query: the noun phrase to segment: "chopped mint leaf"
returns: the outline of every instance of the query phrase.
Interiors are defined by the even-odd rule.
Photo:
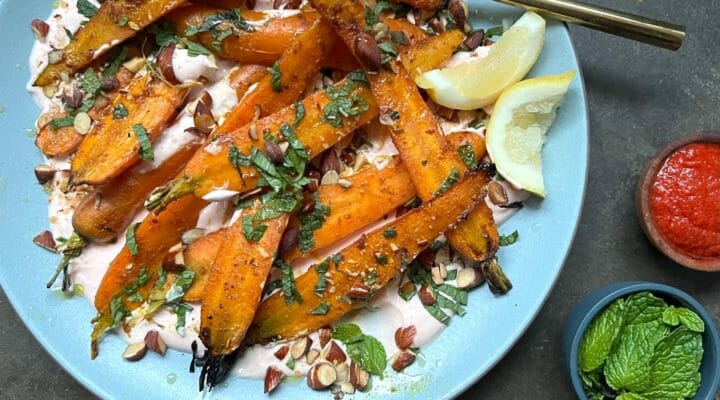
[[[122,119],[126,118],[129,114],[127,109],[122,103],[118,103],[113,109],[113,119]]]
[[[93,4],[88,0],[78,0],[76,4],[78,12],[86,18],[90,18],[94,16],[98,11],[98,7]]]
[[[271,77],[271,82],[273,90],[277,92],[282,92],[282,82],[281,84],[282,73],[280,70],[280,64],[277,60],[271,67],[267,68],[267,70]]]
[[[148,133],[142,124],[133,124],[133,130],[137,138],[140,145],[140,158],[146,161],[150,161],[154,160],[154,154],[153,150],[152,145],[149,138]]]
[[[519,234],[517,230],[516,230],[511,233],[512,234],[506,235],[500,235],[499,241],[499,245],[502,246],[508,246],[513,244],[517,241]]]
[[[323,315],[327,314],[329,310],[329,306],[326,302],[322,302],[316,307],[310,310],[309,313],[313,315]]]
[[[453,167],[448,176],[444,180],[438,188],[433,194],[433,197],[436,197],[446,192],[455,184],[460,180],[461,176],[460,172],[457,168]]]
[[[138,252],[138,246],[136,240],[136,231],[140,223],[138,222],[133,224],[127,229],[126,234],[126,245],[130,253],[133,257],[137,256]]]

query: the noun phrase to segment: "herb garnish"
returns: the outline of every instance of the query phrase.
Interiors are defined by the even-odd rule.
[[[329,305],[325,302],[321,302],[318,306],[309,311],[310,314],[315,315],[323,315],[327,314],[329,310]]]
[[[129,114],[127,109],[122,103],[118,103],[113,109],[113,119],[122,119],[126,118]]]
[[[519,236],[519,232],[516,230],[511,233],[512,234],[506,235],[500,235],[499,241],[499,245],[502,246],[508,246],[514,244],[517,240]]]
[[[267,228],[267,225],[257,222],[253,222],[253,216],[247,214],[242,217],[242,225],[243,233],[245,237],[248,242],[259,242],[262,238]]]
[[[443,309],[449,310],[456,314],[461,316],[465,314],[463,306],[468,304],[468,294],[466,291],[446,283],[436,284],[431,276],[417,260],[415,260],[409,264],[408,274],[409,282],[416,285],[412,290],[404,285],[399,286],[402,290],[398,289],[398,295],[406,301],[412,298],[417,291],[417,286],[429,285],[437,301],[435,305],[424,305],[424,308],[435,318],[440,322],[446,325],[450,323],[451,318]],[[455,274],[449,274],[453,271],[448,271],[448,275],[444,281],[449,281],[455,278]]]
[[[461,179],[461,175],[457,168],[453,167],[448,176],[444,180],[438,188],[433,194],[433,198],[446,192],[456,183]]]
[[[386,228],[383,232],[383,236],[387,239],[392,239],[396,237],[397,237],[397,232],[396,228],[391,226],[391,227]]]
[[[278,257],[275,261],[276,265],[280,267],[282,273],[281,278],[282,286],[282,290],[286,305],[289,305],[295,302],[302,305],[302,298],[295,284],[294,274],[291,266]]]
[[[146,161],[150,161],[154,160],[154,154],[153,150],[152,145],[149,138],[148,133],[142,124],[133,124],[133,130],[137,138],[140,145],[140,158]]]
[[[298,246],[301,251],[306,253],[310,251],[314,248],[315,244],[313,236],[313,232],[321,227],[324,223],[331,210],[329,206],[320,203],[319,195],[316,192],[312,194],[315,202],[313,209],[307,214],[303,214],[299,216],[300,222],[298,244]]]
[[[221,42],[226,38],[232,35],[237,35],[240,31],[251,32],[255,31],[254,27],[247,22],[241,15],[238,9],[219,12],[206,16],[202,24],[198,26],[194,25],[189,26],[185,32],[185,36],[193,36],[202,32],[208,32],[217,40],[212,43],[213,48],[219,52],[221,48]]]
[[[137,256],[138,252],[138,248],[136,238],[136,231],[140,224],[141,223],[137,222],[130,225],[126,232],[126,245],[130,253],[133,257]]]
[[[282,92],[282,82],[281,84],[282,73],[280,70],[280,64],[277,60],[272,66],[267,68],[268,73],[270,74],[271,78],[272,89],[277,92]]]
[[[385,0],[379,0],[376,4],[374,8],[368,7],[365,8],[365,20],[368,26],[372,27],[380,21],[380,17],[383,11],[388,10],[394,11],[395,17],[398,18],[402,17],[406,15],[410,9],[410,7],[406,5],[392,2]]]
[[[498,36],[499,36],[503,35],[504,31],[503,27],[501,26],[495,26],[485,30],[485,37]]]
[[[127,313],[124,307],[124,304],[121,296],[115,296],[110,302],[110,316],[113,322],[112,327],[117,327],[125,317]]]
[[[387,365],[387,354],[381,342],[375,338],[371,336],[363,334],[361,330],[357,325],[349,323],[336,324],[333,329],[332,338],[343,342],[346,346],[348,354],[352,360],[360,365],[363,370],[375,375],[382,375]]]
[[[184,336],[185,334],[186,317],[187,313],[193,310],[192,306],[185,302],[181,302],[173,306],[173,310],[176,315],[176,325],[175,327],[177,332],[180,336]]]
[[[363,97],[353,93],[358,83],[368,84],[367,76],[361,71],[356,71],[349,73],[344,83],[338,87],[332,86],[326,88],[325,90],[330,101],[323,109],[323,113],[322,120],[335,127],[343,127],[342,117],[347,117],[363,115],[370,107]]]
[[[474,168],[478,161],[474,150],[471,144],[467,143],[457,148],[457,152],[464,164],[469,168]]]
[[[318,276],[318,280],[315,287],[314,292],[316,295],[321,296],[323,295],[327,286],[328,280],[327,273],[330,266],[330,259],[326,259],[314,267],[314,268]]]
[[[161,50],[170,45],[177,44],[184,46],[188,51],[188,55],[192,57],[203,55],[209,56],[212,54],[208,49],[201,45],[184,37],[177,36],[174,32],[171,24],[161,21],[161,22],[154,24],[150,31],[154,33],[156,44],[159,48]]]
[[[90,18],[96,14],[98,10],[98,8],[88,0],[78,0],[76,4],[78,12],[85,17]]]
[[[51,121],[49,125],[52,130],[56,130],[64,127],[73,126],[75,117],[74,115],[67,115],[67,116],[56,118],[52,120]]]
[[[294,122],[293,121],[293,126],[297,127],[304,117],[305,115],[305,109],[303,104],[301,101],[297,101],[294,106],[295,112],[296,112],[296,116]]]

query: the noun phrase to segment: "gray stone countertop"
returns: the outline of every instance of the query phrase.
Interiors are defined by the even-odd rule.
[[[648,160],[669,141],[687,132],[703,130],[720,130],[720,0],[595,0],[596,3],[686,25],[689,34],[681,51],[673,52],[625,40],[579,27],[571,27],[571,34],[577,50],[588,92],[590,119],[590,165],[584,209],[575,241],[557,285],[537,318],[519,342],[497,366],[463,395],[460,399],[571,399],[575,397],[561,364],[560,339],[565,319],[573,306],[592,290],[613,282],[639,279],[671,284],[694,295],[713,314],[716,324],[720,325],[720,273],[711,274],[689,271],[675,264],[655,250],[645,238],[635,218],[633,195],[638,176]],[[88,399],[94,397],[52,360],[20,321],[4,295],[0,295],[0,352],[3,356],[0,377],[0,399]]]

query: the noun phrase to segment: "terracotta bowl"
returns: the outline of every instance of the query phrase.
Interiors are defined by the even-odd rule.
[[[720,257],[712,258],[697,258],[675,248],[658,230],[655,225],[649,209],[649,192],[654,178],[668,156],[684,145],[696,142],[709,142],[720,143],[720,132],[698,132],[686,135],[672,142],[663,149],[653,158],[639,178],[636,193],[636,210],[639,223],[650,241],[664,254],[679,264],[692,269],[704,271],[720,271]]]

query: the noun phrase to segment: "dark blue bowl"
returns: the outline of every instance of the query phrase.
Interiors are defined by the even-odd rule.
[[[562,339],[562,349],[566,370],[579,400],[587,400],[581,381],[577,363],[578,351],[584,332],[597,314],[616,299],[627,296],[634,293],[646,291],[654,294],[688,308],[694,311],[701,317],[705,324],[705,330],[703,334],[703,357],[700,369],[701,375],[701,383],[694,400],[712,400],[720,383],[720,338],[711,316],[696,300],[686,293],[678,289],[665,285],[654,283],[638,281],[630,281],[612,284],[594,291],[578,304],[567,319]]]

